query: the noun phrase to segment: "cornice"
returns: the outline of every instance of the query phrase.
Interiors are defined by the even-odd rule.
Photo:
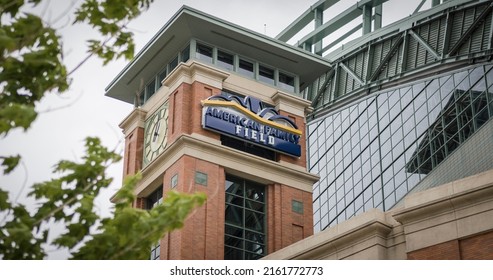
[[[386,219],[385,213],[376,208],[357,217],[349,223],[348,222],[337,225],[305,239],[300,243],[293,244],[283,249],[281,255],[274,253],[263,259],[283,259],[287,257],[290,259],[319,259],[340,252],[349,246],[353,246],[370,238],[377,237],[386,238],[388,234],[392,231],[393,226]]]
[[[170,92],[173,92],[179,86],[183,83],[191,84],[196,81],[198,81],[216,88],[222,88],[223,83],[226,78],[230,75],[229,73],[200,62],[196,60],[191,60],[186,63],[180,63],[177,68],[172,71],[162,82],[164,86],[168,87]]]
[[[182,157],[186,155],[216,164],[224,167],[227,172],[236,175],[240,175],[248,179],[255,180],[260,183],[270,184],[271,183],[278,183],[308,192],[312,193],[312,185],[319,180],[319,176],[309,173],[302,167],[291,164],[280,163],[272,161],[224,146],[217,141],[196,134],[190,135],[183,134],[160,155],[142,170],[143,179],[136,188],[136,192],[139,196],[143,196],[147,195],[145,187],[162,175],[170,166]]]
[[[119,125],[119,126],[123,131],[124,135],[126,136],[130,133],[135,130],[135,128],[139,127],[143,128],[144,126],[144,122],[147,112],[144,110],[140,108],[134,108],[134,109]]]
[[[493,200],[493,183],[488,183],[482,185],[457,191],[452,184],[445,185],[436,190],[430,189],[427,193],[432,194],[432,191],[440,192],[444,195],[439,198],[434,198],[431,194],[429,200],[412,206],[407,206],[401,210],[397,210],[393,215],[394,219],[404,225],[424,219],[428,219],[432,216],[437,216],[445,213],[454,212],[460,209],[471,207],[487,200]],[[474,201],[474,205],[470,203]]]

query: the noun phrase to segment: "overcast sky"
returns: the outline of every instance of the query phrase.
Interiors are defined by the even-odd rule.
[[[50,179],[53,166],[61,159],[78,160],[83,154],[83,139],[88,136],[99,136],[107,147],[116,148],[121,153],[123,137],[118,125],[132,110],[132,105],[104,96],[105,88],[128,62],[120,60],[103,67],[101,62],[96,58],[92,58],[73,74],[70,90],[62,95],[53,94],[46,97],[38,104],[37,109],[40,114],[27,133],[16,129],[5,138],[0,140],[0,155],[21,154],[25,168],[21,165],[9,176],[0,175],[0,184],[2,188],[7,187],[11,192],[11,199],[15,199],[21,190],[26,185],[19,197],[24,197],[32,184]],[[150,9],[129,25],[135,34],[136,50],[140,50],[149,40],[179,9],[182,5],[186,5],[260,33],[274,37],[303,12],[319,0],[227,0],[155,0]],[[97,34],[84,25],[70,26],[73,16],[66,7],[70,7],[72,1],[62,0],[51,0],[48,6],[42,4],[33,11],[38,14],[42,13],[45,20],[60,30],[64,46],[64,59],[69,71],[86,56],[86,39],[97,38]],[[384,6],[384,25],[411,14],[421,0],[394,0]],[[99,214],[110,215],[109,197],[121,186],[122,166],[121,162],[108,170],[115,179],[107,191],[103,192],[97,203]],[[325,21],[357,2],[356,0],[343,0],[325,13]],[[62,252],[52,252],[50,258],[63,258],[67,255]],[[422,9],[430,7],[428,2]]]

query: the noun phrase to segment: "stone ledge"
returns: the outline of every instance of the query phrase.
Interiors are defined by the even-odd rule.
[[[271,254],[263,258],[267,260],[284,259],[320,259],[336,255],[337,260],[354,255],[375,246],[383,246],[381,239],[386,237],[392,230],[392,224],[388,221],[385,213],[377,209],[373,209],[335,226],[325,230]],[[378,256],[373,256],[366,259],[378,259]]]
[[[206,161],[223,166],[227,172],[236,175],[265,184],[278,183],[312,193],[312,184],[319,180],[319,176],[309,173],[302,167],[291,164],[282,164],[273,161],[269,161],[259,157],[221,145],[218,141],[195,134],[189,135],[183,134],[152,162],[147,165],[142,171],[144,180],[139,183],[136,189],[136,193],[141,197],[148,195],[148,191],[144,188],[154,181],[160,176],[175,162],[184,155],[188,155]]]

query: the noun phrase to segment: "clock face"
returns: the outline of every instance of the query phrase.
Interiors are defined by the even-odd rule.
[[[169,112],[167,102],[162,107],[155,112],[146,122],[145,127],[144,154],[144,165],[148,164],[153,160],[161,153],[163,152],[166,147],[167,143],[168,119]]]

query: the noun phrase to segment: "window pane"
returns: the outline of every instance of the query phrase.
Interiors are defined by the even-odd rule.
[[[212,63],[213,59],[213,51],[212,47],[206,46],[201,44],[197,44],[196,54],[196,58],[197,58],[205,62]]]
[[[241,239],[236,238],[229,236],[225,236],[225,245],[226,245],[242,249],[243,247],[243,240]]]
[[[246,207],[253,210],[261,212],[264,212],[264,205],[265,204],[256,202],[249,200],[245,200]]]
[[[274,70],[270,68],[260,65],[259,68],[259,79],[260,81],[274,85]]]
[[[226,205],[226,210],[225,221],[228,223],[239,226],[242,226],[243,222],[243,212],[242,208],[233,206],[231,205]]]
[[[262,187],[260,186],[251,185],[246,187],[246,195],[245,193],[246,198],[257,201],[262,202],[264,201],[264,192]]]
[[[200,172],[197,171],[195,174],[195,183],[198,184],[205,186],[209,185],[208,184],[208,175],[204,173]]]
[[[169,72],[173,71],[177,66],[178,64],[178,56],[176,56],[169,64]]]
[[[226,203],[229,204],[233,204],[239,206],[243,206],[244,199],[241,197],[236,196],[228,194],[226,194]],[[249,205],[253,202],[247,202],[247,205]],[[263,205],[262,206],[263,208]]]
[[[188,45],[181,53],[181,62],[185,62],[189,60],[190,56],[190,46]]]
[[[238,182],[237,182],[226,180],[226,193],[229,193],[241,196],[243,196],[243,185]]]
[[[256,254],[260,255],[264,254],[265,246],[261,245],[261,244],[249,242],[245,242],[245,249],[250,252],[252,252]]]
[[[245,227],[249,229],[261,232],[265,231],[264,230],[264,215],[262,214],[247,210],[245,210]]]
[[[295,81],[294,77],[283,73],[279,73],[279,87],[280,87],[289,91],[294,92],[294,81]]]
[[[254,64],[251,62],[241,59],[239,61],[239,67],[238,72],[243,75],[253,78],[254,76]]]
[[[226,246],[225,245],[225,250],[224,259],[227,260],[239,260],[243,259],[243,251],[238,249],[233,248]]]
[[[234,66],[234,57],[233,55],[219,50],[218,52],[217,65],[228,70],[233,70]]]
[[[265,187],[262,185],[236,177],[226,175],[225,232],[225,259],[257,259],[265,255],[265,201],[264,197]]]
[[[154,94],[156,90],[155,85],[155,80],[154,80],[150,82],[149,83],[146,87],[146,100],[147,100]]]

